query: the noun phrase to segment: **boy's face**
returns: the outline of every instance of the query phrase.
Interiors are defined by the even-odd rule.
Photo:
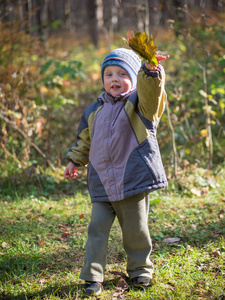
[[[115,97],[123,93],[130,91],[132,87],[132,82],[127,72],[122,68],[121,67],[112,65],[113,66],[107,66],[104,71],[103,77],[104,83],[104,87],[106,92],[111,94],[114,98]]]

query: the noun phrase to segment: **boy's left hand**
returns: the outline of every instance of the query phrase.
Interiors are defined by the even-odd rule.
[[[159,61],[167,59],[171,56],[167,55],[166,56],[157,54],[155,56],[158,62],[161,62]],[[151,71],[157,71],[157,66],[150,64],[145,64],[146,68]]]
[[[161,62],[159,61],[167,59],[171,56],[167,55],[166,56],[157,54],[155,56],[158,62]]]

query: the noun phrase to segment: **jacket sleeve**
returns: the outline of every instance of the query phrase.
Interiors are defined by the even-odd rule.
[[[139,102],[138,105],[140,113],[147,119],[153,122],[158,122],[164,110],[167,97],[164,87],[165,85],[165,72],[162,66],[160,64],[159,71],[154,72],[150,71],[144,69],[144,67],[140,69],[138,76],[137,85],[137,90]]]
[[[88,164],[89,160],[90,139],[88,121],[88,117],[86,112],[85,110],[82,116],[78,129],[78,133],[77,138],[75,145],[70,148],[66,155],[66,156],[68,160],[73,162],[75,166],[80,167],[82,167]]]

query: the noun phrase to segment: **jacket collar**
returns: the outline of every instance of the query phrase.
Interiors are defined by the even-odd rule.
[[[111,94],[107,93],[103,88],[103,92],[99,95],[98,100],[108,103],[114,103],[120,101],[126,101],[129,96],[137,89],[135,88],[129,91],[130,92],[123,93],[115,97],[114,98]]]

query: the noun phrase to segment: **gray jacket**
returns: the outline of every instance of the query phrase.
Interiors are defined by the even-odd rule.
[[[100,95],[96,102],[92,104],[84,111],[79,127],[77,140],[74,146],[70,148],[67,154],[67,158],[73,162],[76,166],[84,166],[88,164],[88,173],[87,177],[88,187],[92,202],[97,201],[117,201],[133,195],[162,188],[167,187],[167,181],[163,166],[156,136],[156,128],[164,109],[166,98],[166,94],[164,89],[165,75],[163,68],[153,76],[145,73],[143,69],[139,71],[137,84],[137,88],[125,95],[121,95],[115,98],[105,92]]]

